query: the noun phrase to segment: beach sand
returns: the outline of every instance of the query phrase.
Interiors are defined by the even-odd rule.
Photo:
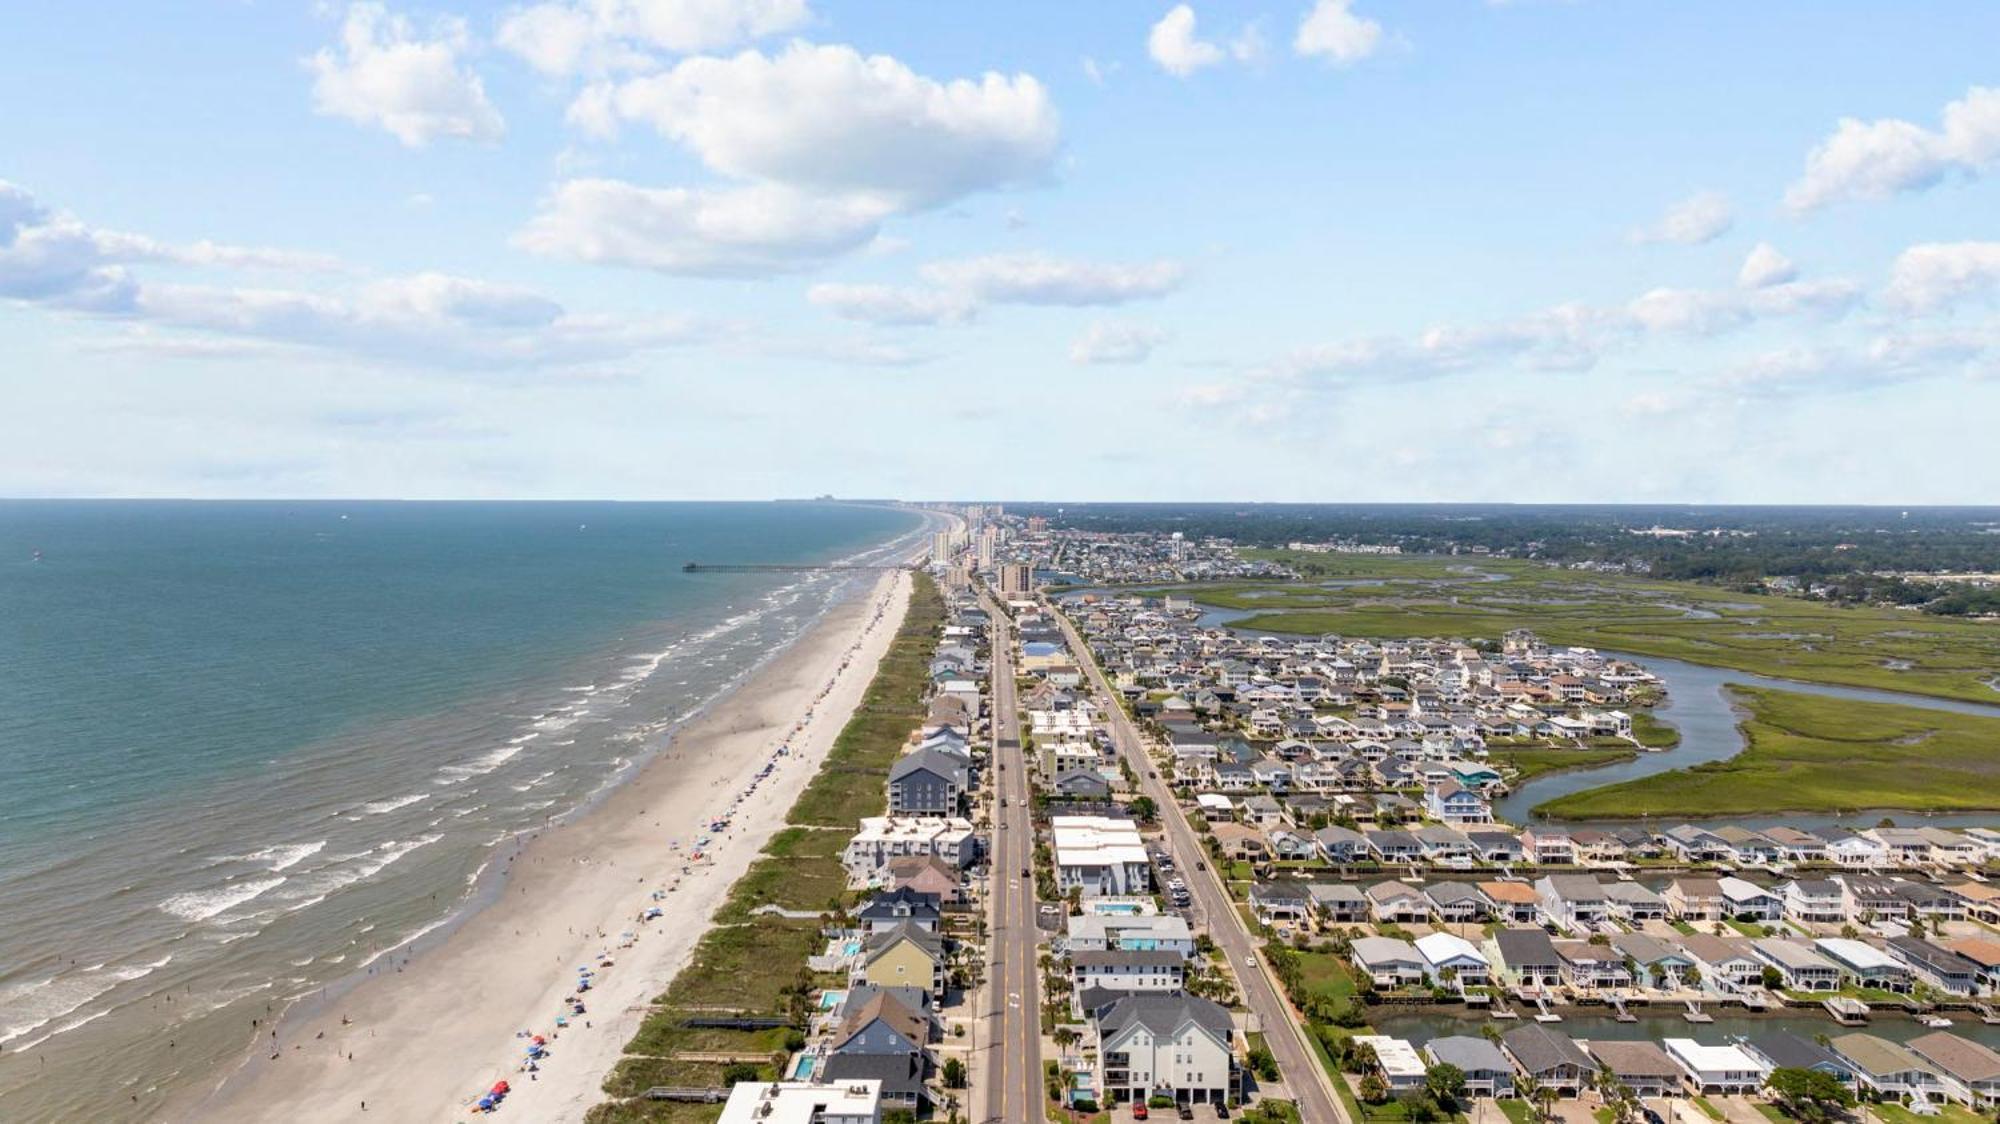
[[[372,976],[305,1016],[285,1019],[218,1088],[171,1107],[166,1119],[343,1121],[367,1117],[393,1121],[434,1121],[468,1117],[476,1097],[502,1079],[512,1084],[500,1118],[538,1122],[577,1121],[604,1097],[600,1085],[643,1019],[646,1003],[664,991],[738,878],[777,829],[861,698],[902,619],[912,583],[908,573],[887,574],[867,596],[837,607],[758,674],[689,725],[637,776],[573,822],[544,829],[511,860],[502,895],[437,944],[407,959],[399,952],[378,960]],[[533,1080],[521,1068],[524,1029],[549,1036],[583,965],[610,948],[616,965],[599,969],[583,1016],[571,1016]],[[693,840],[745,790],[781,743],[791,746],[688,875],[681,873]],[[655,903],[666,916],[643,924],[637,917]],[[626,930],[639,935],[631,948],[617,948]],[[679,885],[656,904],[653,892]]]

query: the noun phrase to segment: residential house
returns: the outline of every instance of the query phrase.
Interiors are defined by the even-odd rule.
[[[1538,925],[1540,918],[1540,899],[1533,885],[1525,881],[1495,881],[1478,882],[1477,887],[1493,904],[1496,918],[1511,924]]]
[[[1532,1078],[1543,1088],[1553,1090],[1559,1095],[1576,1096],[1597,1070],[1596,1063],[1572,1039],[1539,1023],[1531,1023],[1503,1034],[1500,1048],[1520,1073]]]
[[[1453,979],[1465,986],[1484,986],[1489,982],[1491,974],[1488,959],[1470,942],[1449,932],[1433,932],[1417,939],[1413,945],[1425,963],[1428,975],[1435,980]]]
[[[1563,959],[1546,933],[1538,928],[1506,928],[1494,933],[1489,939],[1493,956],[1491,960],[1499,967],[1503,980],[1516,987],[1534,989],[1554,987],[1561,983],[1563,972]]]
[[[1357,1035],[1352,1039],[1355,1043],[1368,1045],[1375,1055],[1379,1072],[1390,1091],[1397,1094],[1418,1090],[1424,1086],[1428,1073],[1428,1068],[1413,1046],[1407,1040],[1383,1035]]]
[[[1365,892],[1370,902],[1373,919],[1379,923],[1414,923],[1428,921],[1430,914],[1430,902],[1423,892],[1398,881],[1387,881],[1370,886]]]
[[[1765,938],[1752,941],[1752,952],[1761,960],[1778,971],[1787,990],[1835,992],[1840,987],[1841,971],[1839,966],[1805,946],[1786,939]]]
[[[1515,1089],[1513,1068],[1498,1046],[1482,1037],[1467,1035],[1454,1035],[1434,1038],[1424,1046],[1424,1055],[1434,1065],[1452,1065],[1464,1073],[1466,1092],[1473,1097],[1500,1097],[1513,1095]]]
[[[1594,877],[1587,875],[1552,875],[1537,879],[1535,886],[1542,915],[1546,922],[1571,933],[1593,931],[1610,917],[1610,909],[1603,888]]]
[[[1072,951],[1070,959],[1073,984],[1078,991],[1094,987],[1124,992],[1156,992],[1179,991],[1185,984],[1186,958],[1181,952],[1163,949],[1147,950],[1113,948],[1101,950]]]
[[[1871,1034],[1851,1033],[1833,1037],[1828,1046],[1855,1073],[1858,1089],[1877,1099],[1890,1100],[1929,1099],[1944,1092],[1943,1078],[1922,1059],[1905,1047]]]
[[[1982,966],[1965,955],[1927,940],[1907,935],[1900,935],[1887,939],[1886,952],[1910,972],[1927,984],[1951,995],[1972,996],[1981,990]]]
[[[1784,915],[1798,922],[1809,924],[1837,924],[1847,921],[1844,890],[1840,883],[1831,879],[1792,879],[1779,888]]]
[[[1352,940],[1350,956],[1356,967],[1379,987],[1389,988],[1421,983],[1427,974],[1427,962],[1410,942],[1386,937],[1365,937]]]
[[[1240,1087],[1234,1067],[1233,1022],[1226,1008],[1194,995],[1134,995],[1113,1003],[1096,1015],[1100,1091],[1111,1102],[1144,1102],[1157,1094],[1181,1103],[1226,1103]]]
[[[1597,1061],[1600,1071],[1641,1097],[1671,1096],[1680,1091],[1682,1068],[1662,1047],[1649,1041],[1593,1040],[1587,1044],[1587,1052]]]
[[[934,994],[942,994],[945,986],[945,962],[943,938],[937,933],[906,921],[893,928],[870,937],[866,942],[859,972],[860,981],[882,987],[912,986],[926,988]]]
[[[1950,1032],[1941,1031],[1912,1038],[1905,1046],[1910,1052],[1926,1063],[1941,1077],[1945,1094],[1976,1110],[1986,1112],[2000,1105],[2000,1054],[1983,1044]]]
[[[905,755],[892,764],[888,778],[889,810],[891,816],[956,816],[960,813],[963,797],[969,786],[969,766],[941,747],[931,747]]]
[[[1836,938],[1819,938],[1813,942],[1815,951],[1839,967],[1843,983],[1851,986],[1903,993],[1912,989],[1911,971],[1905,964],[1872,945],[1857,939]]]
[[[1725,916],[1736,920],[1771,921],[1779,919],[1783,909],[1782,899],[1779,895],[1738,877],[1728,876],[1716,880],[1721,896],[1721,908]]]
[[[1323,921],[1330,924],[1352,925],[1369,921],[1372,915],[1372,904],[1362,889],[1350,883],[1313,883],[1308,886],[1308,891]]]
[[[1296,882],[1278,881],[1252,884],[1249,894],[1249,904],[1260,923],[1268,926],[1287,925],[1302,925],[1310,919],[1312,908],[1312,899],[1304,886]]]
[[[1705,1045],[1688,1038],[1665,1038],[1661,1044],[1668,1055],[1685,1071],[1689,1088],[1697,1094],[1737,1095],[1757,1092],[1762,1088],[1766,1074],[1765,1068],[1747,1051],[1737,1044]]]

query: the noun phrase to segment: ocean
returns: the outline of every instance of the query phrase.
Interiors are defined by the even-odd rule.
[[[916,512],[828,503],[736,504],[0,501],[0,1120],[121,1119],[132,1098],[205,1078],[236,1058],[284,1004],[340,980],[461,908],[497,846],[591,801],[659,749],[682,723],[868,580],[842,572],[683,573],[684,561],[878,561],[911,549],[922,524]]]

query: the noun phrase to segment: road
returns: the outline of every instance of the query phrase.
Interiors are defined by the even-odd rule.
[[[987,1100],[980,1120],[1014,1122],[1042,1119],[1043,1086],[1038,986],[1035,879],[1020,876],[1032,866],[1033,831],[1026,769],[1021,746],[1009,619],[989,597],[984,603],[991,620],[993,786],[1004,806],[995,805],[989,900],[987,1043],[983,1084]]]
[[[1242,988],[1244,1002],[1259,1023],[1303,1120],[1351,1122],[1292,1010],[1261,962],[1249,967],[1257,945],[1214,868],[1199,871],[1194,864],[1208,865],[1208,855],[1151,759],[1140,736],[1106,680],[1087,644],[1065,615],[1051,607],[1073,653],[1086,674],[1105,713],[1115,747],[1136,772],[1142,792],[1157,803],[1171,849],[1199,914],[1207,921],[1210,938],[1232,966]]]

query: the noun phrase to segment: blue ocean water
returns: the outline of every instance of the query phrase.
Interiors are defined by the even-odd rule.
[[[201,1026],[318,986],[441,916],[498,842],[585,801],[657,746],[673,727],[861,584],[836,573],[683,574],[685,560],[821,561],[882,557],[921,526],[913,512],[835,504],[716,504],[0,501],[0,963],[0,1119],[33,1119],[90,1105],[50,1086],[66,1067],[119,1050],[133,1068],[113,1075],[107,1105],[213,1064],[200,1047],[241,1048]],[[191,1048],[166,1056],[134,1047],[164,1034]]]

